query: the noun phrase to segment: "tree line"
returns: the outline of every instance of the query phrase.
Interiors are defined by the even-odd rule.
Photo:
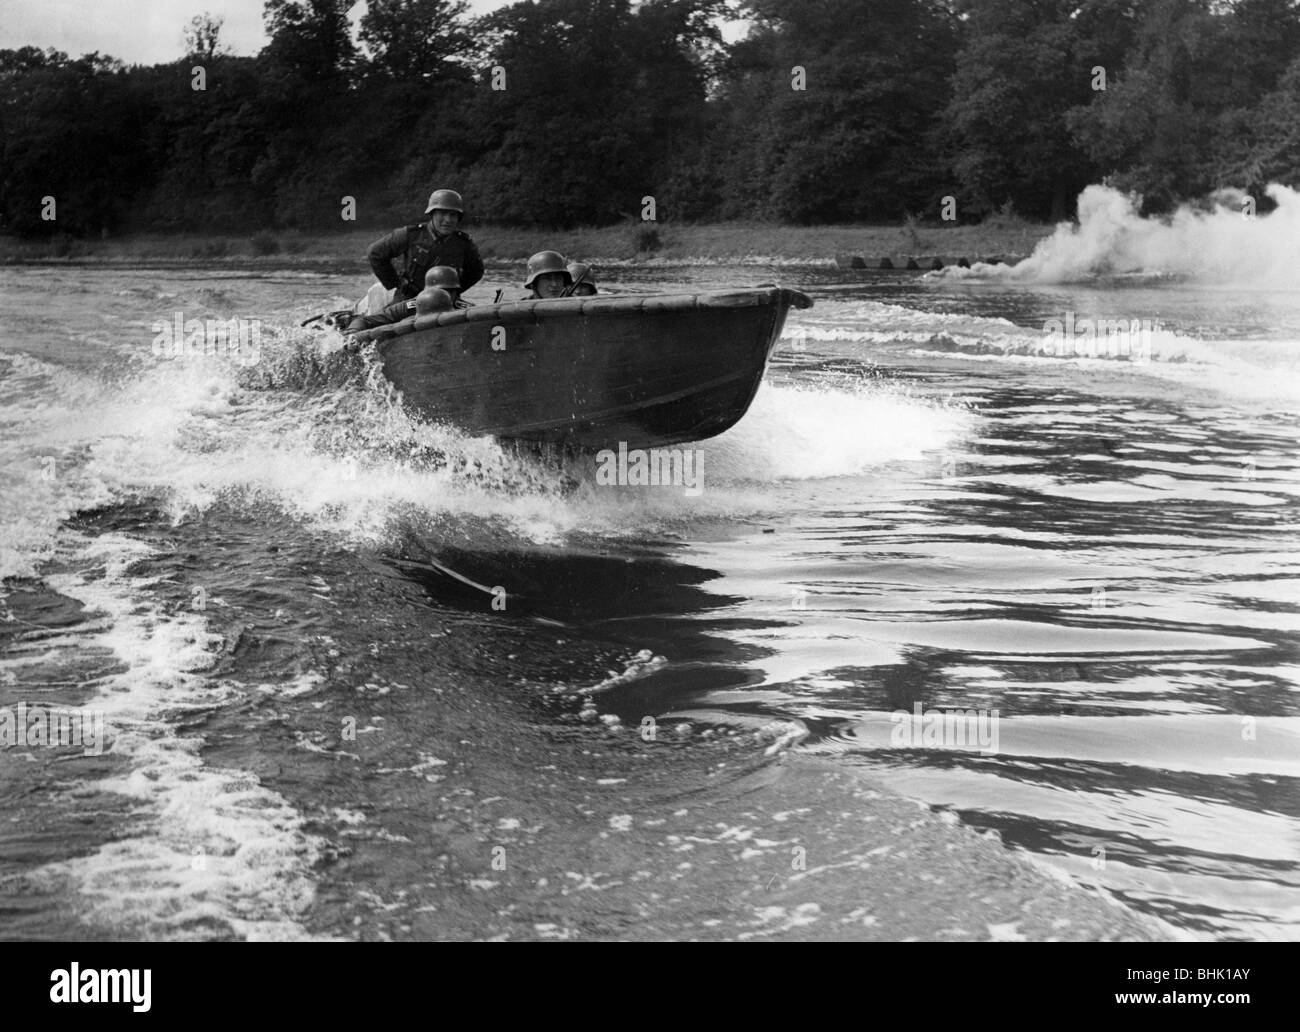
[[[0,51],[0,232],[22,234],[347,228],[348,208],[365,225],[412,222],[435,185],[460,188],[475,220],[555,229],[642,219],[649,205],[658,221],[757,219],[802,224],[983,218],[998,211],[1040,218],[1066,218],[1081,187],[1100,180],[1140,194],[1149,213],[1230,185],[1259,198],[1270,180],[1300,185],[1300,8],[1296,0],[557,0],[524,1],[472,19],[463,0],[369,0],[355,37],[347,18],[349,0],[267,0],[263,8],[269,43],[253,58],[226,53],[219,20],[197,15],[186,34],[187,52],[171,63],[130,67],[99,53],[77,57],[32,47]],[[743,38],[727,43],[719,24],[741,16],[749,23]]]

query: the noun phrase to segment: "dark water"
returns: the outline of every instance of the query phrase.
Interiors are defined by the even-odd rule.
[[[7,486],[0,508],[0,711],[23,704],[98,713],[112,750],[0,746],[0,927],[8,937],[621,937],[755,934],[737,915],[727,870],[700,857],[790,850],[753,832],[772,812],[772,746],[789,746],[939,809],[1189,937],[1293,938],[1300,923],[1297,594],[1300,295],[1139,278],[1065,286],[748,268],[605,272],[628,289],[695,289],[778,278],[815,296],[815,309],[793,314],[755,407],[733,431],[703,445],[705,489],[604,487],[579,463],[560,470],[442,428],[412,425],[361,361],[345,360],[297,322],[361,292],[356,277],[283,271],[15,269],[0,276],[0,458]],[[261,318],[258,359],[155,355],[153,321],[186,318]],[[1044,322],[1066,317],[1157,321],[1140,359],[1043,354]],[[897,739],[897,713],[962,708],[996,721],[996,749]],[[831,775],[789,805],[813,854],[855,834],[810,811],[856,792]],[[506,609],[445,571],[506,592]],[[781,928],[813,919],[795,907]],[[72,299],[52,316],[48,296]]]

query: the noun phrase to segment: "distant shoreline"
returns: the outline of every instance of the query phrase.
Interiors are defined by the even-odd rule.
[[[508,264],[521,262],[538,250],[555,249],[572,258],[600,264],[645,265],[740,264],[845,267],[856,257],[868,268],[877,268],[884,257],[901,267],[910,257],[925,266],[934,256],[951,265],[959,259],[1026,257],[1038,242],[1052,234],[1054,226],[1010,219],[974,226],[785,226],[761,223],[665,224],[620,225],[563,231],[468,226],[486,262]],[[262,231],[252,234],[133,234],[103,239],[80,239],[62,236],[33,241],[0,236],[0,265],[168,263],[187,267],[236,261],[279,267],[356,264],[364,272],[367,246],[393,226],[331,234],[303,234],[296,231]]]

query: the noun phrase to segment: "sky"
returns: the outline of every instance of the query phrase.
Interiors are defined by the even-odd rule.
[[[184,55],[183,31],[191,18],[206,11],[225,18],[220,40],[236,55],[255,55],[266,43],[262,19],[263,0],[0,0],[0,50],[32,45],[42,49],[52,47],[76,57],[94,50],[119,59],[128,64],[154,64],[176,60]],[[505,5],[506,0],[468,0],[473,14],[482,14]],[[355,22],[365,5],[358,0],[351,13]]]

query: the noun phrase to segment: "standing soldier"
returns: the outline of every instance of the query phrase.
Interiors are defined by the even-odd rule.
[[[484,271],[482,259],[471,237],[458,228],[464,213],[462,196],[452,189],[436,189],[430,196],[426,210],[427,222],[398,228],[372,244],[367,257],[376,277],[386,290],[393,291],[388,307],[382,313],[370,310],[385,323],[403,317],[394,307],[414,299],[424,287],[426,274],[434,266],[449,266],[457,271],[461,291],[469,289],[482,278]],[[348,332],[364,327],[363,312],[356,315]]]
[[[483,277],[483,263],[477,248],[469,236],[458,228],[464,213],[462,195],[451,189],[438,189],[431,194],[425,213],[429,222],[399,228],[373,244],[369,249],[368,258],[375,275],[386,288],[399,290],[392,300],[412,299],[423,289],[425,276],[430,268],[440,265],[454,267],[458,273],[462,290],[468,290]],[[398,274],[393,265],[394,260],[402,261],[402,272]]]

